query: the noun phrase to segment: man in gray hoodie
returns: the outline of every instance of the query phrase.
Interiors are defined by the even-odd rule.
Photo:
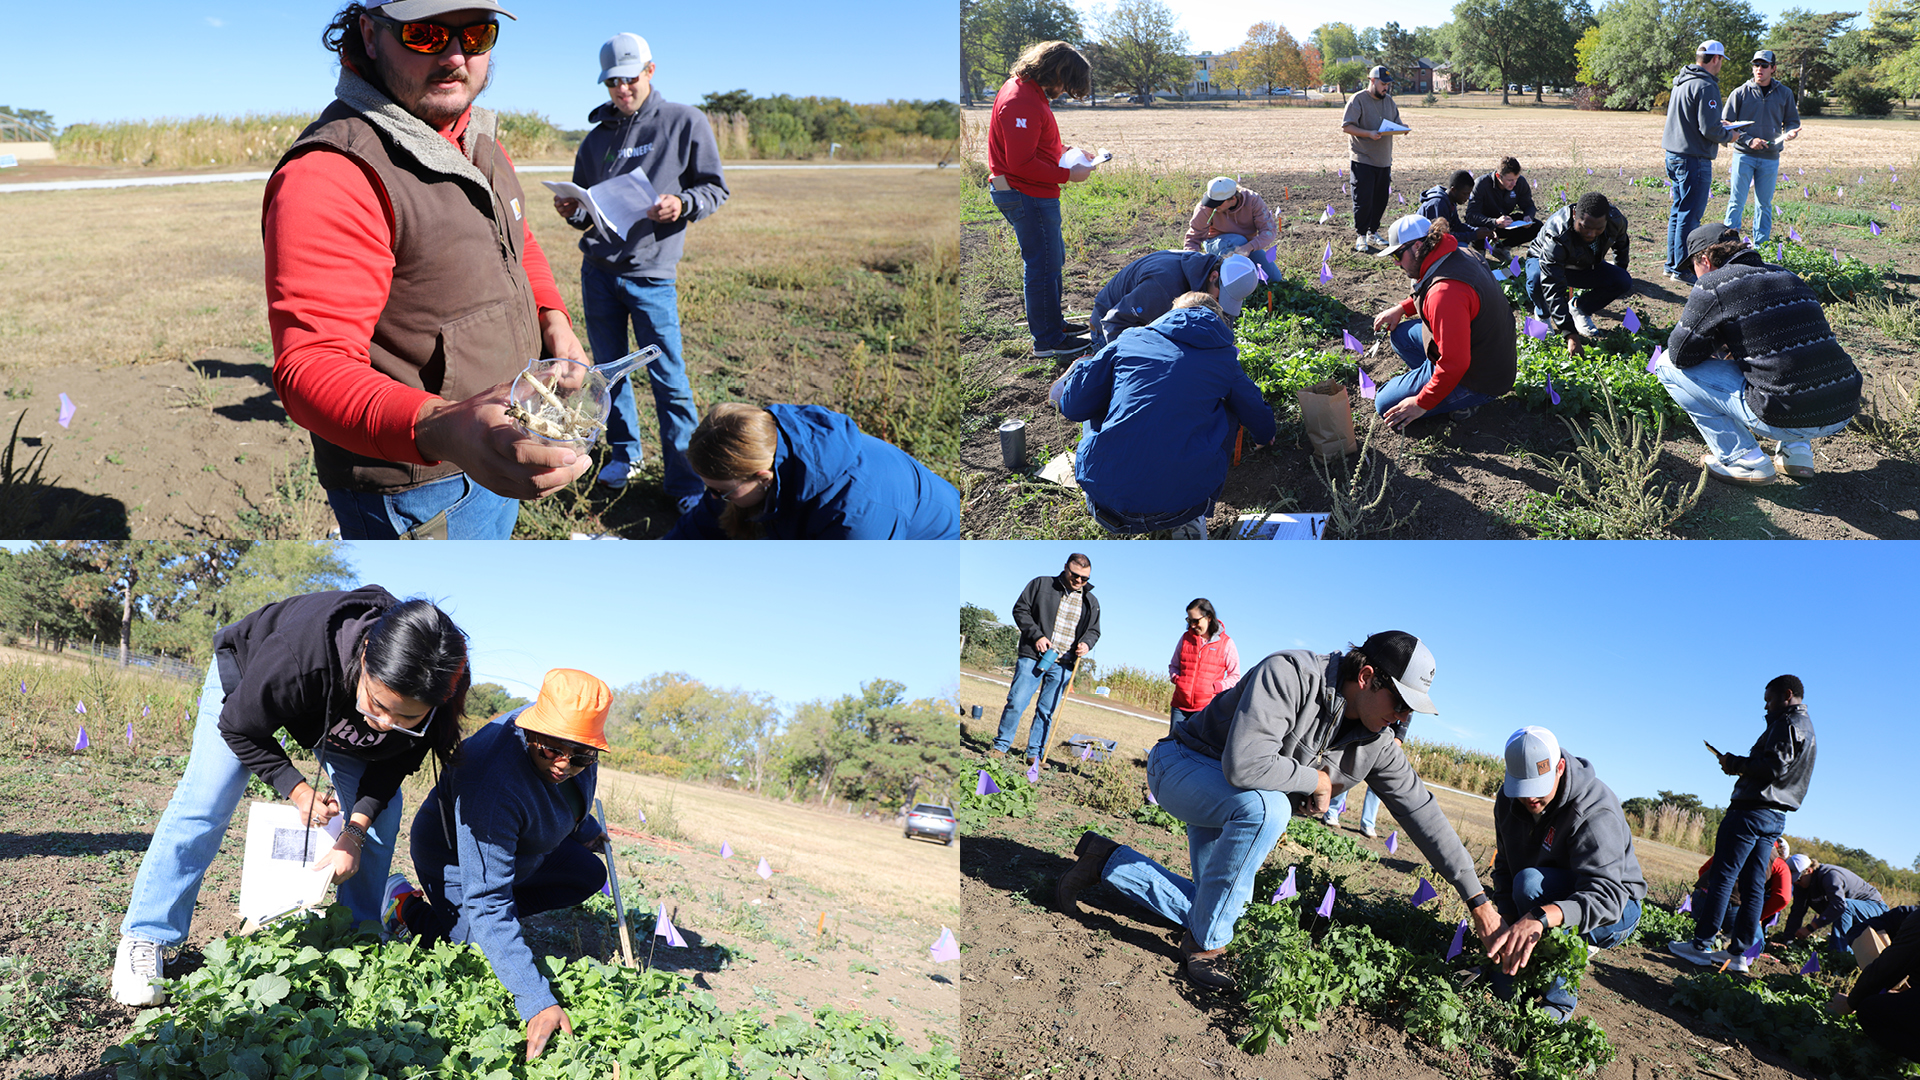
[[[1671,189],[1672,205],[1669,222],[1667,278],[1693,284],[1694,275],[1685,252],[1686,235],[1700,224],[1710,194],[1712,165],[1720,145],[1732,138],[1723,118],[1718,76],[1726,57],[1724,47],[1718,40],[1706,40],[1697,48],[1695,62],[1685,67],[1673,81],[1662,142]]]
[[[583,230],[582,297],[590,346],[596,364],[615,360],[627,353],[627,323],[631,321],[636,349],[657,344],[663,356],[647,366],[661,435],[665,493],[683,514],[699,504],[705,486],[686,463],[685,450],[698,419],[682,353],[675,275],[687,225],[713,214],[729,197],[714,136],[704,114],[694,107],[668,102],[650,88],[655,69],[647,42],[638,35],[622,32],[602,46],[600,79],[611,97],[588,116],[596,125],[579,146],[571,182],[586,189],[624,173],[641,173],[657,195],[653,206],[622,238],[598,227],[577,199],[556,198],[555,207],[575,229]],[[623,487],[642,462],[638,418],[630,379],[619,383],[607,430],[610,458],[597,477],[608,486]]]
[[[1056,902],[1063,911],[1076,911],[1076,895],[1099,879],[1187,931],[1181,946],[1185,977],[1201,986],[1225,990],[1234,984],[1223,953],[1252,894],[1256,875],[1295,813],[1323,815],[1334,795],[1365,781],[1376,792],[1422,853],[1468,904],[1477,934],[1490,941],[1502,923],[1469,855],[1434,798],[1415,774],[1390,729],[1413,712],[1437,713],[1428,693],[1435,673],[1434,657],[1422,641],[1403,631],[1383,631],[1340,654],[1291,650],[1270,654],[1202,710],[1176,723],[1149,755],[1148,784],[1161,808],[1188,824],[1192,880],[1169,870],[1144,854],[1093,832],[1084,833],[1075,849],[1078,860],[1057,883]]]
[[[1564,753],[1552,731],[1530,725],[1515,732],[1506,743],[1506,778],[1493,806],[1497,850],[1492,870],[1492,894],[1503,925],[1488,946],[1488,958],[1497,966],[1491,985],[1502,998],[1511,996],[1511,980],[1528,962],[1537,944],[1549,929],[1565,925],[1595,947],[1610,948],[1629,937],[1639,922],[1646,886],[1620,802],[1614,792],[1597,778],[1589,761]],[[1559,979],[1543,994],[1542,1007],[1560,1021],[1571,1017],[1577,996]]]
[[[1781,675],[1768,683],[1765,690],[1766,727],[1747,755],[1719,754],[1722,771],[1738,778],[1716,835],[1713,865],[1703,887],[1704,901],[1695,905],[1696,935],[1691,941],[1670,941],[1669,951],[1702,966],[1726,964],[1729,970],[1745,972],[1751,963],[1744,954],[1761,938],[1760,914],[1774,844],[1784,832],[1785,812],[1799,809],[1809,785],[1816,754],[1815,732],[1803,703],[1804,687],[1795,675]],[[1725,950],[1715,949],[1737,875],[1742,898]]]

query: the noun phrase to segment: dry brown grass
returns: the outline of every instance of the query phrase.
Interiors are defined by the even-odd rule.
[[[9,282],[8,303],[0,306],[0,369],[29,369],[81,361],[129,365],[192,359],[215,347],[264,347],[267,340],[259,217],[262,186],[256,182],[172,187],[5,194],[9,242],[0,248],[0,278]],[[734,198],[718,215],[694,226],[681,268],[683,324],[724,319],[729,281],[739,274],[779,271],[801,289],[830,267],[892,264],[947,246],[957,252],[957,180],[951,172],[863,170],[736,171],[729,179]],[[556,281],[577,319],[580,313],[577,235],[554,212],[536,173],[523,177],[535,234],[554,264]]]
[[[1164,718],[1111,711],[1065,699],[1054,716],[1049,754],[1058,759],[1064,759],[1064,752],[1057,749],[1068,736],[1078,733],[1117,741],[1122,755],[1144,762],[1147,750],[1168,732],[1168,721]],[[959,699],[962,706],[981,705],[982,720],[966,720],[964,724],[969,734],[991,740],[1006,699],[1006,687],[969,675],[963,675],[959,684]],[[1031,705],[1018,730],[1015,743],[1023,748],[1026,744],[1026,728],[1032,717]],[[1076,687],[1075,694],[1087,689]]]
[[[1570,167],[1578,159],[1594,169],[1625,167],[1631,175],[1665,175],[1660,141],[1663,113],[1583,112],[1566,107],[1500,106],[1496,96],[1474,96],[1428,108],[1409,95],[1398,102],[1412,134],[1396,137],[1394,169],[1403,187],[1464,167],[1480,171],[1493,167],[1502,155],[1513,154],[1529,169]],[[1162,171],[1183,168],[1198,171],[1307,171],[1347,167],[1348,139],[1340,133],[1340,108],[1277,108],[1224,104],[1192,107],[1116,108],[1063,107],[1056,112],[1063,140],[1071,144],[1112,149],[1118,163]],[[1906,165],[1920,154],[1920,124],[1812,116],[1794,147],[1800,166],[1885,168],[1888,164]],[[963,109],[963,129],[985,125],[987,108]],[[962,140],[983,154],[984,139]]]

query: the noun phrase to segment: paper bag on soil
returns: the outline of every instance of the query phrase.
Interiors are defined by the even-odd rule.
[[[1354,429],[1349,396],[1345,385],[1338,380],[1331,379],[1300,389],[1297,394],[1309,448],[1316,458],[1325,461],[1357,452],[1358,443]]]

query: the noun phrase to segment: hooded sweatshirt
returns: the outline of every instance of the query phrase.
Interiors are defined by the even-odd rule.
[[[1621,921],[1627,902],[1643,899],[1647,890],[1630,831],[1616,794],[1596,776],[1589,761],[1562,753],[1567,766],[1558,791],[1537,819],[1502,791],[1495,796],[1494,811],[1497,851],[1492,870],[1492,895],[1503,917],[1512,922],[1522,915],[1514,901],[1511,887],[1515,873],[1530,868],[1571,871],[1575,881],[1568,897],[1552,900],[1561,909],[1564,924],[1584,933]]]
[[[1721,127],[1722,103],[1717,77],[1697,64],[1689,64],[1674,78],[1662,142],[1663,151],[1686,156],[1714,159],[1720,145],[1730,141],[1731,133]]]
[[[1223,690],[1203,710],[1173,725],[1171,737],[1190,749],[1220,760],[1225,780],[1236,787],[1307,795],[1315,790],[1320,769],[1328,772],[1336,793],[1365,781],[1429,861],[1466,901],[1483,891],[1474,863],[1432,795],[1415,774],[1390,728],[1374,734],[1358,721],[1345,719],[1346,703],[1340,693],[1338,678],[1341,655],[1291,650],[1271,654],[1254,665],[1235,686]]]
[[[1750,808],[1759,807],[1792,811],[1798,809],[1805,797],[1815,763],[1816,741],[1809,714],[1803,705],[1794,705],[1778,710],[1768,709],[1765,728],[1746,756],[1731,759],[1738,773],[1729,806]]]
[[[1086,422],[1076,456],[1076,475],[1079,485],[1099,507],[1124,514],[1166,517],[1170,524],[1192,520],[1207,507],[1224,482],[1230,462],[1229,441],[1237,426],[1244,425],[1255,444],[1273,440],[1276,429],[1273,413],[1239,363],[1233,332],[1223,319],[1204,308],[1180,308],[1143,327],[1129,329],[1068,372],[1059,404],[1063,418]]]
[[[1147,254],[1123,267],[1097,294],[1093,307],[1093,316],[1097,332],[1095,345],[1114,340],[1125,328],[1145,326],[1171,311],[1174,299],[1187,292],[1204,291],[1209,277],[1222,264],[1222,257],[1196,251],[1158,251]]]
[[[1808,908],[1820,913],[1808,929],[1817,929],[1834,921],[1846,900],[1869,901],[1884,905],[1884,898],[1875,887],[1850,870],[1836,865],[1822,864],[1801,875],[1795,886],[1795,893],[1786,928],[1788,935],[1798,932]]]
[[[1240,235],[1253,250],[1262,251],[1273,246],[1278,237],[1279,225],[1275,216],[1258,193],[1242,186],[1233,199],[1217,207],[1208,207],[1204,198],[1195,206],[1184,241],[1185,251],[1200,251],[1204,242],[1220,235]]]
[[[595,227],[584,207],[570,224],[586,231],[579,245],[588,262],[613,275],[674,281],[687,225],[713,214],[729,197],[715,140],[705,115],[694,107],[665,101],[656,86],[631,116],[623,116],[611,101],[601,103],[588,117],[595,125],[577,149],[572,181],[584,188],[637,169],[642,171],[657,193],[681,196],[683,213],[673,222],[657,222],[644,218],[632,225],[624,241]]]
[[[843,539],[860,540],[959,539],[959,497],[956,489],[907,453],[882,440],[862,433],[851,418],[820,406],[768,405],[778,430],[771,486],[756,519],[769,539]],[[695,510],[683,516],[666,537],[670,539],[726,539],[718,520],[725,503],[709,492]]]

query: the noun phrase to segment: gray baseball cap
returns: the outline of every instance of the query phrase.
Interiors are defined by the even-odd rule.
[[[1556,737],[1546,728],[1528,725],[1513,733],[1505,747],[1506,769],[1502,792],[1510,799],[1535,799],[1548,797],[1553,793],[1558,777],[1557,765],[1561,757],[1561,751]]]
[[[641,74],[652,59],[649,45],[645,39],[636,34],[624,32],[615,35],[600,48],[601,71],[597,81],[602,82],[610,78],[632,78]]]
[[[495,12],[517,21],[516,17],[492,0],[394,0],[388,3],[367,5],[369,10],[396,21],[416,21],[460,11],[475,10]]]
[[[1757,63],[1763,63],[1769,66],[1774,66],[1776,63],[1775,53],[1771,50],[1759,50],[1752,56],[1752,62]]]
[[[1382,65],[1375,65],[1368,71],[1368,78],[1391,82],[1395,81],[1393,76],[1389,69]]]

